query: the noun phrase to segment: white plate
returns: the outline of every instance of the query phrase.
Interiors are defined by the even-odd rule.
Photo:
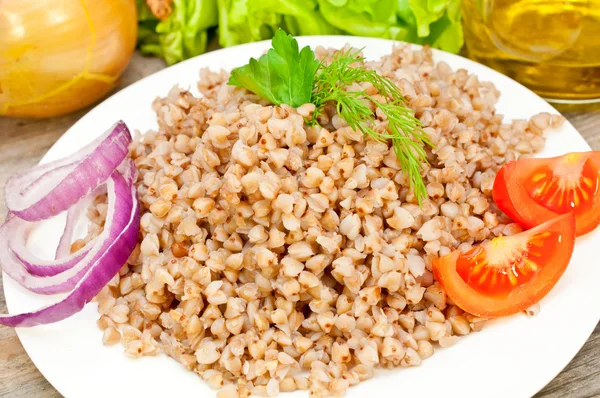
[[[439,351],[419,367],[378,373],[376,377],[349,390],[349,397],[363,397],[373,393],[408,396],[529,397],[541,389],[565,367],[585,342],[600,318],[600,268],[597,263],[597,248],[600,244],[600,229],[577,241],[571,264],[558,284],[541,303],[541,312],[531,320],[521,315],[493,322],[482,331],[465,337],[455,347]],[[108,348],[101,345],[102,332],[96,327],[97,313],[95,304],[88,304],[82,312],[60,323],[17,331],[23,345],[35,364],[54,387],[68,398],[118,397],[215,396],[214,392],[196,375],[164,355],[136,360],[125,358],[120,345]],[[108,99],[88,113],[61,137],[42,160],[46,162],[72,153],[101,133],[118,119],[122,119],[133,129],[145,130],[156,127],[156,118],[150,107],[154,97],[165,95],[174,84],[195,89],[201,67],[230,69],[246,63],[251,56],[257,57],[270,45],[267,41],[217,51],[180,63],[137,82]],[[454,69],[465,68],[478,75],[480,79],[494,82],[502,94],[497,110],[510,119],[527,118],[541,111],[556,112],[551,106],[523,86],[488,68],[457,56],[435,51],[435,59],[447,61]],[[357,47],[364,47],[367,58],[374,59],[390,52],[393,42],[379,39],[333,36],[299,38],[300,45],[340,47],[347,43]],[[591,149],[571,124],[567,123],[559,130],[550,134],[543,155],[548,156]],[[4,286],[8,308],[13,313],[24,312],[52,302],[57,298],[40,296],[25,291],[5,275]],[[36,251],[49,255],[58,237],[58,225],[54,223],[38,230]],[[308,396],[305,392],[293,396]]]

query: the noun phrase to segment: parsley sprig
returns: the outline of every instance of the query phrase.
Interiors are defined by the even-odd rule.
[[[243,87],[276,105],[287,104],[293,107],[298,107],[303,104],[311,101],[314,78],[320,64],[314,55],[313,51],[307,46],[300,50],[297,42],[291,35],[287,35],[281,28],[276,33],[272,40],[272,48],[257,60],[251,57],[249,64],[232,70],[228,84]]]
[[[390,141],[402,168],[410,183],[416,197],[420,203],[426,196],[426,189],[421,173],[423,163],[427,162],[425,147],[431,144],[419,121],[412,110],[406,106],[406,102],[398,87],[390,80],[372,70],[365,67],[361,50],[339,51],[335,53],[330,63],[319,62],[311,49],[307,46],[300,50],[297,41],[291,36],[279,29],[272,40],[273,48],[257,60],[252,58],[249,64],[233,70],[229,84],[245,88],[276,105],[286,104],[296,107],[308,102],[315,104],[316,109],[309,123],[315,124],[327,104],[332,103],[336,108],[338,113],[350,127],[381,142]],[[376,127],[375,116],[367,102],[371,102],[384,114],[387,125]],[[361,83],[369,83],[376,89],[378,96],[369,95],[366,90],[355,91],[349,87]]]

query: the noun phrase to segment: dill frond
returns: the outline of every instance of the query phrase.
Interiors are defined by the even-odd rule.
[[[406,106],[406,102],[398,87],[390,80],[380,75],[374,70],[367,69],[363,66],[365,58],[360,55],[362,50],[353,50],[345,52],[339,51],[334,55],[330,64],[321,63],[317,72],[311,101],[317,106],[311,122],[316,123],[319,114],[323,112],[325,105],[331,103],[335,104],[338,113],[350,127],[379,141],[386,142],[390,141],[397,157],[419,203],[427,197],[426,188],[421,173],[423,163],[427,163],[425,147],[432,145],[419,120],[414,116],[414,112]],[[375,131],[374,126],[374,113],[368,105],[367,101],[371,101],[385,115],[387,122],[386,133]],[[378,92],[378,98],[368,94],[365,90],[359,91],[347,90],[355,83],[370,83]],[[386,100],[381,102],[379,95]]]

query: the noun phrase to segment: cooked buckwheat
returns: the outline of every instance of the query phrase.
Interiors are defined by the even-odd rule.
[[[312,396],[342,395],[347,388],[373,376],[375,367],[416,367],[438,348],[456,344],[462,336],[482,329],[485,320],[465,313],[451,303],[431,273],[432,259],[458,248],[465,249],[495,236],[515,234],[521,230],[498,211],[490,195],[496,171],[506,162],[542,149],[544,129],[561,125],[562,118],[541,113],[528,121],[504,122],[494,109],[500,91],[462,69],[454,71],[445,63],[433,63],[430,49],[415,51],[409,46],[397,46],[390,55],[366,64],[398,85],[435,148],[427,148],[429,162],[423,169],[428,198],[419,206],[390,144],[375,141],[348,127],[332,105],[319,116],[320,127],[312,127],[303,121],[315,111],[312,103],[298,107],[272,106],[247,91],[227,85],[228,72],[200,71],[200,98],[176,87],[152,105],[158,117],[158,129],[137,137],[129,150],[140,172],[137,184],[142,210],[140,243],[122,270],[98,297],[104,344],[113,344],[121,339],[127,356],[155,355],[160,349],[202,378],[223,397],[274,396],[281,391],[308,390]],[[92,235],[100,231],[106,207],[100,199],[89,213],[93,224]],[[319,58],[329,60],[334,50],[316,49]],[[387,121],[376,111],[375,128],[385,128]],[[353,88],[376,94],[373,87],[363,84]]]

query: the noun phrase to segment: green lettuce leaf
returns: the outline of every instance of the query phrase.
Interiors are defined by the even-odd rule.
[[[433,47],[442,49],[449,52],[458,53],[462,46],[464,41],[462,28],[460,22],[460,13],[453,13],[449,9],[440,19],[431,24],[429,28],[430,32],[428,39],[428,41]],[[458,3],[460,7],[460,0],[455,0],[454,3]]]
[[[144,0],[135,0],[138,8],[139,29],[138,36],[138,44],[142,54],[158,56],[164,58],[169,65],[182,61],[205,52],[207,44],[207,29],[218,24],[216,0],[174,0],[172,13],[166,20],[160,21],[155,18],[148,8]]]
[[[287,104],[295,107],[310,102],[312,93],[315,75],[320,62],[315,59],[313,51],[307,46],[300,50],[297,41],[291,35],[287,35],[281,28],[275,34],[272,40],[272,48],[265,54],[258,59],[251,58],[249,64],[232,70],[228,84],[245,88],[276,105]]]
[[[352,35],[378,37],[429,45],[447,51],[457,53],[463,45],[463,38],[460,14],[460,0],[318,0],[320,12],[328,23]]]
[[[159,56],[172,64],[205,52],[207,45],[208,29],[217,25],[219,44],[225,47],[272,38],[279,28],[293,35],[336,35],[343,34],[376,37],[430,45],[456,54],[463,45],[463,35],[461,23],[460,0],[245,0],[174,0],[172,16],[160,22],[148,8],[144,0],[135,0],[138,7],[139,28],[138,33],[138,44],[142,53]]]
[[[272,37],[272,36],[281,22],[281,18],[277,14],[270,12],[255,12],[250,16],[247,2],[246,0],[218,0],[219,24],[218,30],[219,36],[219,44],[224,47],[227,47],[243,43],[263,40]],[[249,22],[252,17],[252,23]]]
[[[317,10],[317,0],[311,0],[218,0],[219,18],[219,42],[221,46],[226,47],[249,42],[264,40],[272,38],[277,29],[281,28],[292,35],[319,35],[338,34],[342,32],[330,25]]]
[[[376,0],[345,0],[342,6],[335,5],[342,3],[340,0],[319,0],[319,7],[323,16],[331,25],[335,26],[351,35],[377,37],[389,39],[400,39],[405,37],[409,34],[408,27],[397,24],[395,14],[396,6],[395,1],[385,0],[380,1]]]
[[[138,44],[150,41],[155,40],[156,35],[155,30],[157,25],[159,21],[152,13],[146,4],[144,0],[136,0],[136,5],[138,16]]]

